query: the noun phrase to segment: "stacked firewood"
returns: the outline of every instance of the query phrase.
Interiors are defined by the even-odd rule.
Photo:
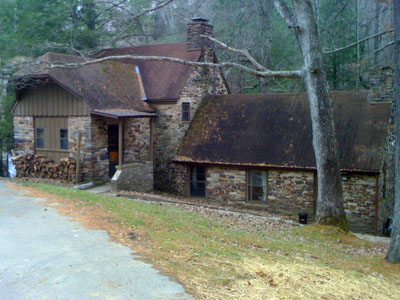
[[[13,158],[14,163],[17,171],[17,177],[31,177],[51,179],[55,179],[61,181],[67,182],[71,182],[75,181],[76,171],[76,163],[75,159],[69,157],[60,159],[60,163],[56,163],[51,159],[41,155],[26,154],[24,155],[20,155]]]

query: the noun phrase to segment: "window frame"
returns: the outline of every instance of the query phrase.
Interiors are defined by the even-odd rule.
[[[190,102],[182,102],[182,121],[185,122],[189,122],[190,120]]]
[[[189,169],[189,196],[192,197],[197,197],[206,198],[207,196],[207,168],[204,166],[190,166]],[[192,190],[192,184],[195,184],[198,188],[198,185],[204,185],[204,192],[200,194],[202,195],[196,194],[194,194],[194,190]],[[203,174],[204,178],[204,180],[199,180],[198,178],[198,174]],[[197,179],[193,180],[193,175],[195,169],[196,174],[196,178]],[[198,171],[199,167],[200,168],[204,169],[204,172],[200,173]]]
[[[69,150],[68,133],[68,129],[62,128],[60,128],[59,131],[59,149],[62,150]],[[63,147],[63,141],[66,142],[66,148]],[[63,132],[67,135],[63,137],[62,135]]]
[[[268,170],[254,169],[249,169],[247,172],[247,201],[249,202],[253,202],[262,204],[268,202]],[[253,189],[255,188],[259,189],[261,188],[262,189],[262,193],[263,199],[254,199],[254,193]],[[252,177],[255,172],[260,173],[261,173],[261,184],[254,183],[254,177]]]
[[[36,133],[35,131],[36,137],[35,141],[36,143],[36,149],[45,149],[45,139],[44,128],[36,128]],[[40,143],[39,144],[39,139],[42,142]]]

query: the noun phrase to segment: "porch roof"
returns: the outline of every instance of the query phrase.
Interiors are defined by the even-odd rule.
[[[92,111],[92,115],[107,117],[116,119],[134,117],[154,117],[157,115],[154,113],[150,113],[133,110],[123,109],[105,109],[103,110],[96,110]]]

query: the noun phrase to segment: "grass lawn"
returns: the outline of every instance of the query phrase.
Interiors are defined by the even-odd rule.
[[[92,194],[67,188],[41,184],[28,184],[46,193],[62,197],[57,199],[63,206],[72,208],[81,220],[90,215],[92,228],[110,228],[110,235],[140,253],[145,260],[178,279],[196,299],[400,299],[400,265],[390,265],[385,262],[383,256],[374,256],[374,245],[334,228],[319,226],[305,226],[283,231],[248,233],[234,230],[216,219],[174,207],[138,202],[123,198]]]

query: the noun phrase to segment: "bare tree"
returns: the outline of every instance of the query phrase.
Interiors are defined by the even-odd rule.
[[[323,66],[321,45],[320,44],[314,10],[311,0],[293,0],[293,10],[290,10],[283,0],[274,0],[275,6],[290,28],[292,28],[295,34],[301,50],[303,61],[303,77],[308,95],[312,123],[313,139],[313,146],[315,154],[318,176],[318,195],[316,215],[316,219],[317,223],[338,226],[348,231],[348,228],[344,208],[342,186],[340,171],[338,150],[333,119],[333,113],[327,84],[326,75]]]
[[[395,163],[395,199],[394,216],[392,236],[386,259],[389,263],[400,263],[400,0],[394,0],[393,3],[394,28],[395,32],[395,47],[394,51],[395,73],[395,92],[394,96],[395,116],[395,122],[396,126],[395,133],[396,146]]]

